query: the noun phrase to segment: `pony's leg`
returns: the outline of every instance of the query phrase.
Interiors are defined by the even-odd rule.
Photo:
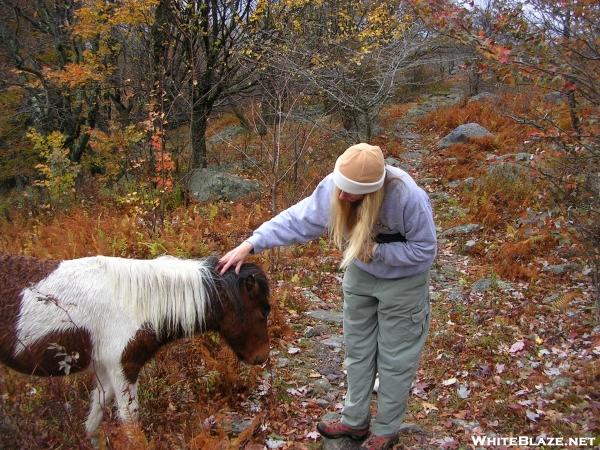
[[[138,421],[138,414],[139,408],[137,396],[138,382],[133,383],[129,383],[120,373],[117,382],[114,386],[116,401],[120,420],[124,423],[130,423]]]
[[[96,387],[91,394],[91,404],[88,417],[85,423],[85,428],[88,435],[93,438],[103,418],[103,409],[105,405],[110,404],[114,396],[114,392],[113,385],[106,369],[102,366],[97,366],[94,371],[97,381]]]

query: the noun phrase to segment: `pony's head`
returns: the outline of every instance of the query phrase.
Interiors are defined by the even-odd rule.
[[[267,360],[269,355],[269,341],[267,325],[268,316],[270,311],[269,296],[269,285],[266,275],[259,266],[249,263],[244,263],[238,275],[232,268],[225,273],[218,284],[220,293],[222,310],[214,318],[217,329],[239,358],[247,364],[260,364]]]

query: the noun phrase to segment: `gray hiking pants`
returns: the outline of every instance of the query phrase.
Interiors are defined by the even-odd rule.
[[[346,271],[342,284],[344,297],[343,317],[344,337],[346,347],[347,391],[342,417],[343,424],[353,427],[364,427],[370,421],[370,404],[375,375],[379,373],[378,408],[372,431],[376,435],[389,435],[398,432],[406,409],[412,383],[415,376],[422,348],[426,340],[429,323],[429,272],[398,279],[383,279],[377,278],[352,265]]]

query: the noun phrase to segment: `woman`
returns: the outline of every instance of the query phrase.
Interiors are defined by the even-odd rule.
[[[341,267],[346,269],[342,284],[344,297],[343,316],[344,337],[346,346],[347,392],[341,421],[319,422],[317,429],[324,436],[330,438],[349,437],[360,441],[370,436],[361,446],[365,449],[389,448],[396,441],[429,325],[429,270],[436,253],[436,235],[431,205],[427,195],[405,171],[385,164],[380,147],[361,143],[348,148],[336,161],[334,171],[323,180],[311,195],[263,224],[246,240],[218,260],[221,274],[233,265],[238,271],[247,256],[275,246],[283,246],[315,239],[328,230],[332,240],[343,252]],[[370,430],[370,403],[373,383],[379,373],[378,412]]]

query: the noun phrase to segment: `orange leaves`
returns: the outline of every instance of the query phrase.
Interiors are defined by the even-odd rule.
[[[505,64],[509,64],[511,61],[510,57],[511,55],[511,49],[506,48],[501,46],[494,46],[493,49],[496,56],[496,57],[500,63]]]
[[[556,241],[547,231],[524,239],[516,242],[506,242],[499,248],[496,267],[499,275],[505,278],[512,279],[530,279],[536,275],[536,270],[529,263],[533,262],[534,257],[554,246]]]
[[[56,83],[64,86],[70,89],[75,89],[89,83],[96,82],[101,82],[104,78],[103,74],[94,64],[82,63],[69,63],[61,70],[56,70],[48,69],[45,71],[47,76]]]

